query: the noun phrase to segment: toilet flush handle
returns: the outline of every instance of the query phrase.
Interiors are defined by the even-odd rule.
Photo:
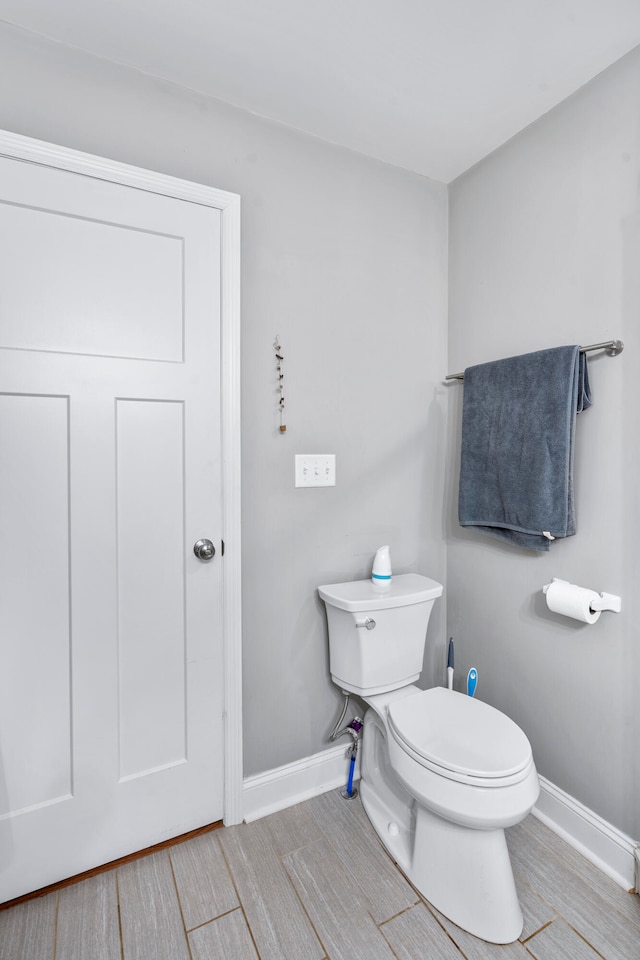
[[[376,621],[371,618],[367,618],[366,620],[355,623],[356,628],[365,628],[368,630],[373,630],[376,626]]]

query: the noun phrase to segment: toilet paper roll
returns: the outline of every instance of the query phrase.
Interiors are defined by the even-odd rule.
[[[602,611],[592,611],[591,606],[594,601],[600,599],[600,595],[595,591],[572,584],[562,580],[554,580],[546,590],[546,599],[548,607],[551,611],[590,624],[597,622]]]

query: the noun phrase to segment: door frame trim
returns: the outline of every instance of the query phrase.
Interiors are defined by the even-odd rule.
[[[0,156],[44,165],[212,207],[221,212],[221,435],[224,561],[223,572],[223,679],[224,824],[233,825],[243,820],[242,741],[242,657],[241,572],[240,343],[240,195],[9,132],[0,130]]]

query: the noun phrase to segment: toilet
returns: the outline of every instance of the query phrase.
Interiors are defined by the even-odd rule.
[[[417,574],[394,576],[389,586],[381,587],[369,580],[326,585],[318,588],[327,610],[331,679],[345,693],[358,695],[367,705],[363,729],[360,794],[365,811],[386,850],[426,900],[458,926],[487,941],[502,944],[516,940],[522,931],[523,918],[516,891],[504,830],[525,818],[539,797],[539,783],[528,739],[516,724],[500,711],[477,699],[440,687],[423,690],[415,685],[421,673],[428,621],[435,601],[443,592],[442,584]]]

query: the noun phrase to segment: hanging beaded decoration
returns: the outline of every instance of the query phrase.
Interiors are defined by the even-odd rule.
[[[279,429],[281,433],[286,432],[286,426],[284,422],[285,399],[284,396],[284,385],[283,362],[284,358],[278,336],[277,335],[274,343],[277,366],[278,390],[280,395],[278,403],[280,414],[280,424]]]

